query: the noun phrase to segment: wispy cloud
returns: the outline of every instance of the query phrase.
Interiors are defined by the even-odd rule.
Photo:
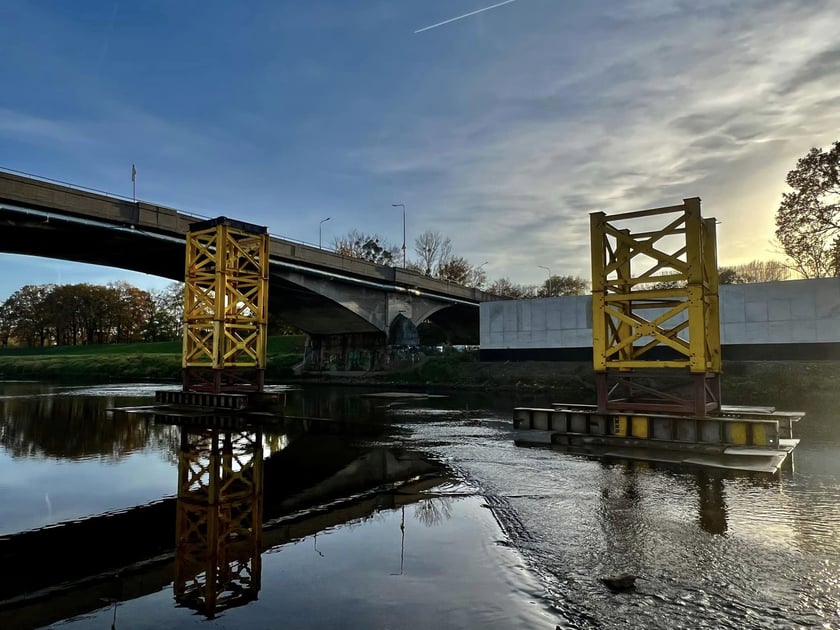
[[[578,58],[573,66],[545,67],[564,56],[544,39],[545,55],[538,63],[529,55],[503,57],[467,86],[475,102],[490,103],[482,116],[428,119],[418,125],[411,141],[394,153],[388,146],[371,147],[368,154],[370,167],[382,177],[438,174],[424,185],[418,177],[416,195],[425,200],[427,222],[457,234],[458,243],[475,256],[492,257],[512,275],[537,278],[536,260],[561,263],[570,272],[588,274],[587,213],[594,210],[616,212],[673,203],[696,194],[704,199],[704,213],[724,219],[719,239],[722,263],[773,255],[767,243],[772,236],[773,217],[786,172],[811,145],[831,142],[840,127],[840,112],[825,105],[829,99],[840,97],[840,82],[835,80],[837,52],[831,33],[840,28],[840,15],[826,3],[809,5],[781,4],[772,7],[746,2],[685,16],[684,3],[640,2],[617,9],[600,32],[586,35],[598,42],[597,54]],[[462,212],[473,219],[471,229],[464,230]],[[568,46],[586,46],[584,41],[571,41]]]
[[[0,107],[0,138],[13,139],[18,141],[43,145],[53,146],[57,143],[71,143],[75,145],[83,145],[91,143],[91,138],[80,130],[76,122],[50,117],[33,115],[22,112]]]
[[[616,212],[673,203],[690,196],[702,196],[705,214],[721,219],[719,250],[724,265],[773,254],[767,245],[786,173],[809,148],[834,142],[840,125],[840,58],[836,41],[840,19],[833,0],[807,2],[643,0],[585,2],[499,2],[432,24],[452,2],[436,0],[405,6],[381,1],[361,10],[336,0],[326,10],[254,0],[245,11],[239,3],[199,15],[174,5],[163,21],[158,5],[137,4],[130,20],[92,14],[85,19],[58,4],[13,7],[21,37],[7,36],[9,64],[0,65],[0,80],[15,86],[0,110],[0,164],[130,194],[130,164],[138,164],[138,196],[207,215],[227,214],[269,226],[273,232],[317,243],[319,219],[332,216],[323,240],[357,227],[400,240],[402,223],[390,210],[394,201],[407,203],[408,237],[430,228],[449,234],[457,252],[485,266],[490,278],[506,275],[519,282],[542,282],[545,264],[555,272],[589,275],[588,212]],[[421,23],[434,30],[486,11],[492,30],[477,18],[451,38],[442,31],[408,39],[403,34]],[[141,56],[124,53],[154,39]],[[101,58],[101,78],[90,71]]]

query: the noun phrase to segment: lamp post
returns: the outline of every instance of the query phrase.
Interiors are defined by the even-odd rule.
[[[322,219],[319,223],[319,250],[322,249],[322,226],[324,222],[328,221],[332,218],[330,217],[326,217],[328,218]]]
[[[539,265],[538,267],[545,269],[548,273],[548,280],[547,287],[548,297],[552,297],[552,293],[551,288],[552,290],[551,282],[552,276],[550,268],[546,266]]]
[[[392,207],[402,207],[403,217],[403,241],[402,245],[403,259],[403,268],[406,269],[406,213],[405,204],[401,203],[393,204],[392,203]]]

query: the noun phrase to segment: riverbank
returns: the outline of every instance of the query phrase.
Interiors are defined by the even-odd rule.
[[[369,374],[323,373],[298,377],[293,380],[300,383],[313,382],[341,385],[358,384],[440,389],[547,393],[552,399],[591,404],[595,402],[595,375],[591,362],[559,362],[537,361],[507,362],[480,362],[477,353],[451,353],[423,358],[418,364],[398,366],[392,371]],[[728,404],[790,406],[794,404],[802,407],[836,400],[837,384],[840,377],[840,361],[827,360],[823,361],[724,361],[722,375],[722,400]]]
[[[594,373],[590,362],[480,362],[476,352],[451,352],[422,357],[418,362],[392,366],[391,370],[374,373],[326,372],[295,375],[293,369],[303,358],[305,335],[271,337],[268,341],[266,378],[267,382],[296,384],[373,385],[406,388],[494,391],[547,392],[555,399],[587,403],[595,402]],[[76,346],[43,348],[13,348],[0,350],[0,379],[66,380],[181,380],[181,346],[180,342]],[[813,401],[828,400],[834,396],[840,374],[840,361],[724,361],[722,381],[723,400],[732,404],[775,404],[779,401]]]

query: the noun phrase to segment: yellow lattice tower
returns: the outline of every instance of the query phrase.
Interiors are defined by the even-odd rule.
[[[262,391],[266,356],[266,333],[268,310],[268,276],[269,270],[268,237],[266,228],[221,217],[216,219],[192,224],[187,235],[184,301],[184,320],[182,364],[184,375],[184,390],[220,392],[239,391]]]
[[[261,583],[263,454],[261,432],[235,432],[185,427],[182,431],[179,455],[179,473],[176,515],[176,558],[173,583],[174,596],[179,603],[199,611],[211,618],[222,610],[244,604],[257,598]]]
[[[601,212],[591,214],[591,241],[593,308],[593,354],[598,390],[599,410],[662,411],[688,413],[703,416],[719,407],[721,357],[715,219],[702,219],[699,198],[689,198],[681,205],[607,216]],[[686,377],[687,394],[640,379],[653,375],[652,369],[658,369],[657,380],[669,374]],[[625,225],[629,221],[645,225],[645,232],[632,233]]]

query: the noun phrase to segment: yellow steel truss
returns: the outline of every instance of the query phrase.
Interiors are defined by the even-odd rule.
[[[702,219],[699,198],[689,198],[681,205],[608,216],[601,212],[591,214],[592,289],[593,293],[593,355],[595,372],[604,372],[613,368],[624,371],[640,368],[688,368],[692,374],[719,373],[721,364],[715,219]],[[630,219],[648,222],[667,221],[663,227],[634,234],[622,224]],[[650,359],[650,351],[658,347],[669,348],[670,355]]]
[[[266,355],[266,332],[268,313],[268,276],[269,270],[268,237],[265,228],[221,218],[192,225],[187,235],[184,302],[184,324],[182,365],[184,369],[233,370],[239,368],[265,369]]]

